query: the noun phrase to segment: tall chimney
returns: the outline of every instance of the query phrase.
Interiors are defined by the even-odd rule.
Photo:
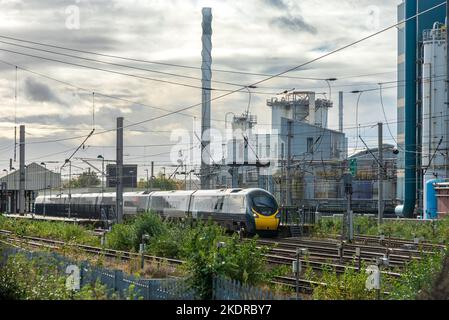
[[[344,113],[343,109],[344,107],[343,96],[343,92],[340,91],[339,94],[339,131],[342,132],[344,131],[344,125],[343,121],[344,117]]]
[[[209,189],[211,177],[210,176],[210,137],[211,115],[211,86],[212,70],[211,72],[212,58],[212,12],[211,8],[202,8],[202,15],[203,16],[202,23],[202,121],[201,144],[201,189]]]

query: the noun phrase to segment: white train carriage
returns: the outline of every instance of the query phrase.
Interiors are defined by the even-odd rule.
[[[279,214],[277,202],[271,194],[261,189],[224,189],[220,190],[174,191],[142,192],[130,192],[124,193],[124,216],[131,216],[151,210],[165,218],[176,219],[190,217],[196,220],[212,220],[230,230],[238,230],[243,228],[250,233],[276,233],[279,226]],[[94,193],[90,194],[74,194],[69,201],[69,195],[38,196],[35,203],[35,214],[43,214],[44,202],[46,214],[53,216],[67,216],[69,205],[72,218],[74,217],[103,220],[107,219],[111,220],[116,217],[115,212],[116,200],[115,193]]]

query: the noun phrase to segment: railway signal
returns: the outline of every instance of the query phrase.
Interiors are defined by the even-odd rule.
[[[292,264],[292,270],[294,275],[295,273],[296,283],[296,296],[297,300],[300,300],[299,293],[299,277],[302,271],[302,264],[300,260],[300,255],[305,256],[309,255],[308,254],[308,249],[302,248],[303,249],[298,248],[296,252],[296,259]]]
[[[357,246],[355,254],[357,258],[358,264],[358,272],[362,271],[361,270],[361,249],[362,248],[358,247]]]
[[[151,237],[147,234],[143,234],[142,237],[140,246],[139,251],[141,255],[141,267],[142,271],[144,269],[145,257],[144,257],[146,245],[145,246],[145,242],[149,240],[150,238]]]
[[[349,164],[349,168],[350,172],[353,177],[357,176],[357,159],[353,158],[355,159],[351,159]]]

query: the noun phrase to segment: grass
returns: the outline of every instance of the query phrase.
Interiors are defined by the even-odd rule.
[[[227,235],[223,229],[211,223],[195,225],[188,221],[176,224],[163,221],[159,216],[149,213],[120,225],[114,225],[111,232],[107,234],[106,247],[126,251],[137,251],[143,234],[149,234],[145,253],[153,255],[179,259],[188,261],[183,268],[175,270],[167,264],[155,262],[146,262],[144,271],[140,267],[140,259],[136,258],[126,263],[100,256],[96,261],[98,265],[113,269],[117,268],[138,276],[153,278],[161,278],[169,276],[184,276],[188,274],[193,279],[192,286],[206,296],[210,293],[210,275],[221,275],[244,283],[270,288],[278,293],[291,293],[291,289],[287,290],[269,283],[276,276],[291,275],[290,265],[270,269],[261,251],[256,249],[256,241],[240,242],[237,237]],[[408,264],[400,278],[383,277],[383,290],[392,293],[383,299],[400,300],[424,299],[445,292],[438,278],[447,279],[447,275],[441,275],[449,266],[442,268],[444,260],[449,265],[449,258],[444,259],[445,251],[437,254],[425,256],[419,261],[414,261]],[[338,274],[331,267],[315,274],[310,268],[305,268],[304,279],[328,283],[326,287],[318,286],[314,288],[313,299],[322,300],[368,300],[375,299],[375,293],[365,290],[366,273],[348,269],[344,274]],[[75,243],[99,246],[99,239],[90,232],[89,228],[65,223],[23,220],[16,220],[0,216],[0,228],[12,231],[20,235],[38,236]],[[380,231],[387,236],[409,239],[421,237],[428,241],[447,244],[449,237],[449,218],[432,223],[426,223],[396,220],[386,220]],[[316,236],[323,236],[340,233],[341,219],[321,219],[314,231]],[[368,217],[355,217],[355,229],[358,234],[378,235],[379,231],[376,220]],[[86,261],[86,255],[69,246],[64,254]],[[217,242],[225,242],[225,247],[218,249]]]
[[[13,300],[105,300],[113,298],[108,293],[106,286],[102,285],[98,282],[92,285],[83,286],[79,292],[73,292],[66,288],[66,275],[59,271],[57,263],[50,258],[44,258],[28,259],[23,253],[19,253],[13,256],[10,256],[0,270],[0,299]]]
[[[421,238],[427,241],[435,243],[449,243],[449,217],[436,221],[422,222],[424,221],[406,221],[398,219],[396,220],[385,220],[380,228],[378,227],[377,218],[361,216],[357,216],[354,220],[354,228],[355,234],[371,235],[375,236],[381,234],[388,236],[400,238],[407,240],[412,240],[416,237]],[[322,218],[319,223],[315,226],[313,235],[319,237],[326,237],[330,234],[341,234],[342,218]]]
[[[207,282],[211,275],[221,275],[251,285],[262,284],[269,275],[269,270],[263,254],[266,250],[258,250],[256,240],[241,242],[236,235],[232,236],[227,235],[224,229],[212,223],[194,223],[187,221],[180,223],[170,223],[163,221],[159,215],[148,213],[136,217],[123,224],[116,224],[106,236],[106,247],[114,250],[137,252],[143,235],[148,235],[146,250],[147,254],[170,258],[174,258],[187,261],[181,270],[174,270],[164,263],[146,263],[145,270],[141,270],[139,258],[132,259],[126,266],[120,266],[132,274],[140,274],[152,277],[164,277],[175,274],[188,274],[192,277],[197,277],[197,284]],[[69,245],[73,243],[99,246],[99,239],[93,235],[88,228],[81,226],[64,223],[13,219],[0,217],[0,228],[12,231],[19,235],[34,236],[66,241],[68,245],[64,250],[66,255],[83,255],[74,247]],[[219,241],[225,243],[225,247],[220,249],[216,246]],[[104,259],[101,263],[107,263]]]
[[[100,241],[97,236],[93,235],[90,231],[90,228],[74,224],[70,224],[62,222],[39,221],[35,221],[27,219],[17,219],[7,218],[0,215],[0,229],[11,231],[20,236],[30,236],[39,237],[62,241],[94,246],[100,246]]]

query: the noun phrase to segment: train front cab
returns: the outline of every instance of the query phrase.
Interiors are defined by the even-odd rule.
[[[249,233],[255,233],[262,236],[277,236],[279,231],[280,217],[279,208],[275,198],[271,194],[264,190],[257,190],[249,192],[248,196],[248,217]]]

